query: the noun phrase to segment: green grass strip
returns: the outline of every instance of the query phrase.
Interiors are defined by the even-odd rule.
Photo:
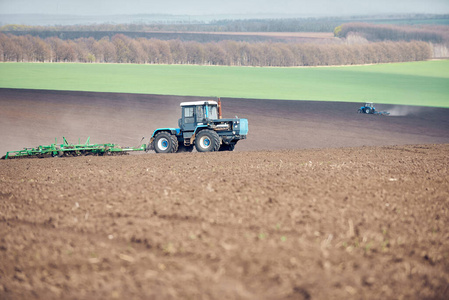
[[[449,107],[449,60],[357,66],[296,68],[278,68],[172,65],[97,64],[63,63],[0,63],[0,88],[38,89],[153,94],[267,99],[335,101],[358,102],[370,101],[375,103],[417,105],[422,106]]]

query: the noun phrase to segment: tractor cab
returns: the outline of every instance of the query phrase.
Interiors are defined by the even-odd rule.
[[[218,104],[216,101],[208,100],[209,101],[182,102],[180,105],[182,109],[182,117],[178,120],[178,124],[182,132],[189,131],[194,131],[198,125],[206,125],[209,120],[215,120],[219,119],[218,108]]]

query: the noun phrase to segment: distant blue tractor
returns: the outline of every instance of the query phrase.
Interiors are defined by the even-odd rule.
[[[216,101],[208,100],[207,101],[185,102],[181,103],[182,112],[182,116],[178,121],[179,128],[159,128],[154,131],[146,150],[153,150],[158,153],[192,152],[194,147],[199,152],[233,151],[237,142],[247,137],[248,129],[248,120],[243,118],[223,119],[221,115],[221,100]]]
[[[372,102],[368,102],[363,106],[358,109],[358,113],[373,114],[376,112],[375,108]]]
[[[389,115],[389,113],[385,111],[380,112],[375,110],[377,109],[375,108],[373,103],[372,102],[368,102],[363,106],[362,106],[358,109],[358,113],[370,114],[385,115]]]

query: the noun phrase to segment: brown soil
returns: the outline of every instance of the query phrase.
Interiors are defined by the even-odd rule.
[[[224,117],[244,117],[249,119],[249,138],[236,146],[237,151],[248,151],[317,148],[324,148],[414,144],[449,143],[449,109],[405,106],[376,105],[377,110],[390,110],[394,115],[386,117],[374,115],[357,114],[360,103],[296,101],[235,99],[222,99]],[[163,127],[177,127],[181,111],[180,102],[197,100],[202,98],[149,95],[27,90],[0,89],[0,156],[9,151],[54,143],[56,137],[61,144],[63,135],[72,143],[83,142],[90,136],[91,143],[117,143],[123,146],[136,146],[144,136],[147,142],[155,129]]]
[[[235,152],[215,153],[148,154],[112,157],[91,157],[13,160],[0,161],[0,299],[332,299],[448,299],[449,292],[449,142],[447,109],[401,108],[402,117],[367,116],[356,114],[358,104],[223,99],[225,116],[249,117],[250,129],[248,139],[238,144]],[[2,152],[26,146],[51,143],[56,136],[91,138],[91,142],[116,142],[131,146],[160,126],[176,126],[180,102],[191,98],[136,95],[0,90],[0,134]]]

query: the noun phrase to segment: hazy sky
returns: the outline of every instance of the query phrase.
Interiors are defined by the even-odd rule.
[[[312,15],[329,15],[334,16],[343,15],[387,13],[391,14],[410,13],[426,13],[449,14],[449,0],[0,0],[0,14],[27,14],[31,13],[48,14],[104,15],[111,14],[184,14],[193,15],[216,14],[256,14],[261,13],[268,14],[291,14],[301,16]]]

